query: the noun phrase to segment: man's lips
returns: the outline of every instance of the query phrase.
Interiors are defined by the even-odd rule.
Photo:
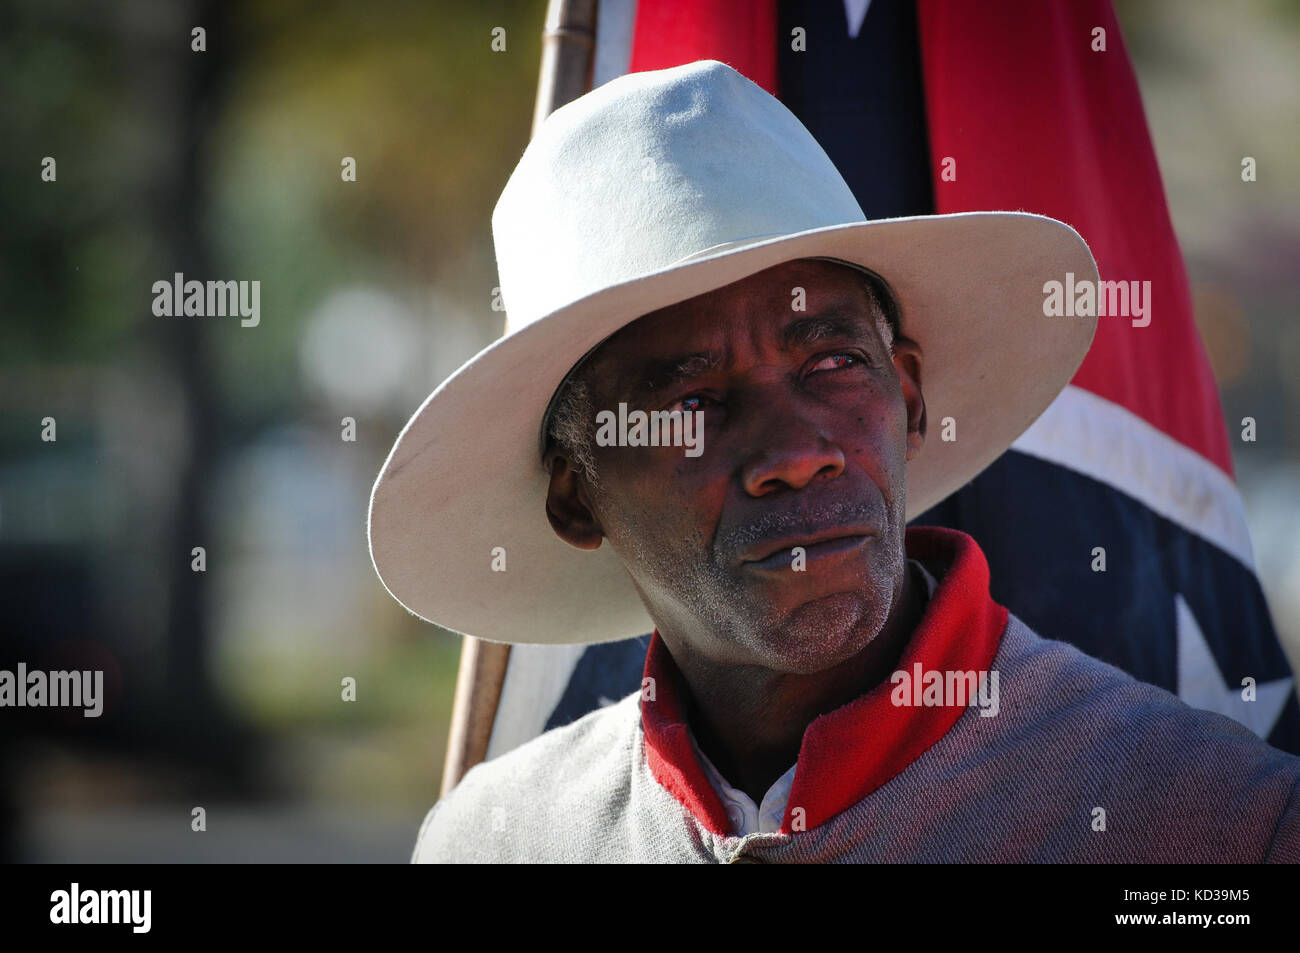
[[[790,569],[795,558],[792,549],[802,547],[805,552],[805,559],[809,563],[822,558],[845,554],[854,551],[863,545],[867,539],[876,534],[875,527],[854,525],[831,528],[813,533],[787,537],[756,543],[741,554],[742,567],[749,569]]]

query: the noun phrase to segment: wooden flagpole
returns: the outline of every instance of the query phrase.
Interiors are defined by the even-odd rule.
[[[464,636],[460,658],[440,796],[446,796],[473,766],[485,760],[510,656],[510,645]],[[539,83],[531,135],[535,135],[543,120],[553,111],[591,89],[598,0],[550,0],[544,25]]]

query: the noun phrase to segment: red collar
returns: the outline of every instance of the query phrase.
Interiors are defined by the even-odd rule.
[[[888,680],[847,705],[817,718],[805,729],[781,833],[791,833],[793,808],[804,808],[804,828],[810,830],[837,815],[888,782],[948,732],[966,709],[954,706],[899,707],[890,702],[891,684]],[[924,671],[989,670],[1007,620],[1007,610],[990,598],[987,560],[974,539],[961,531],[935,527],[909,527],[905,533],[906,554],[935,566],[938,584],[913,635],[902,654],[896,669],[911,672],[918,662]],[[641,707],[648,764],[655,778],[710,831],[724,837],[732,832],[726,811],[695,755],[675,681],[680,672],[656,629],[647,652],[644,675],[655,680],[656,703]]]

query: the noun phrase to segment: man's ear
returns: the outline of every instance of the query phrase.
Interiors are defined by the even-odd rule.
[[[600,547],[604,535],[591,507],[583,482],[566,457],[557,454],[553,458],[550,479],[545,507],[548,520],[554,531],[562,540],[579,549],[595,550]]]
[[[893,362],[898,373],[907,415],[908,430],[906,459],[910,461],[922,448],[926,432],[926,410],[921,385],[922,351],[919,345],[910,339],[899,336],[893,344]]]

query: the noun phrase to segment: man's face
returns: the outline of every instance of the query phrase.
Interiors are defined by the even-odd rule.
[[[723,288],[644,316],[601,345],[585,374],[595,411],[627,409],[703,412],[703,454],[691,458],[682,447],[592,446],[598,480],[578,475],[562,456],[553,469],[546,511],[558,535],[575,545],[594,549],[603,538],[615,549],[670,649],[697,653],[719,664],[757,666],[801,675],[821,671],[860,653],[880,630],[903,589],[907,460],[920,450],[925,428],[918,347],[902,338],[892,353],[877,328],[876,306],[859,273],[835,263],[804,259],[781,264]],[[794,310],[802,288],[805,310]]]

